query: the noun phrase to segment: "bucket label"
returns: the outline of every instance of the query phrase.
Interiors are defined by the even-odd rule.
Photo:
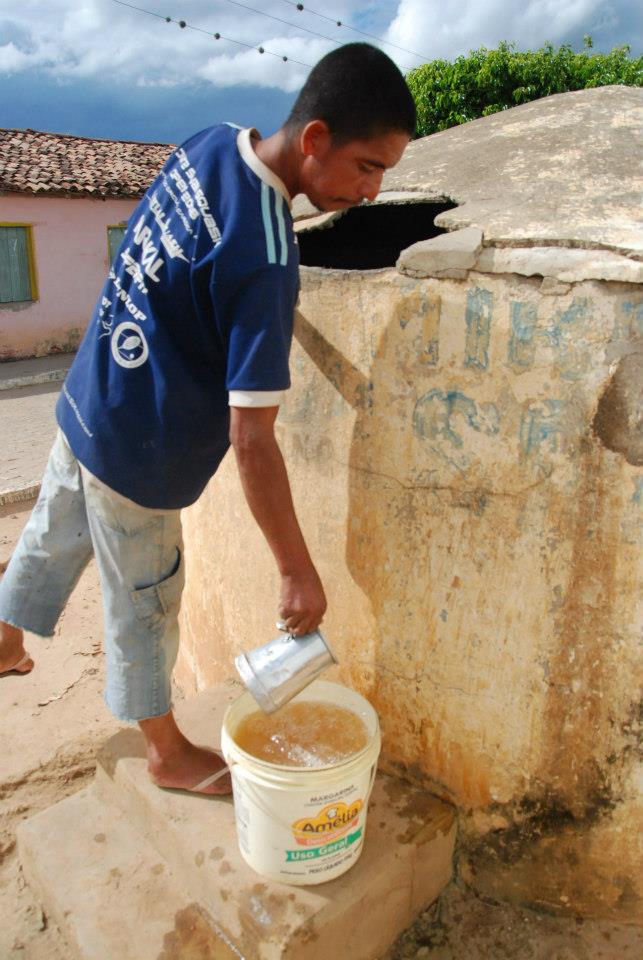
[[[298,845],[309,847],[316,847],[325,846],[334,842],[345,836],[356,823],[363,806],[363,802],[360,798],[349,804],[342,802],[328,804],[322,808],[316,816],[309,816],[298,819],[292,823],[293,836]]]
[[[290,862],[315,859],[331,854],[333,854],[347,848],[360,839],[362,832],[361,828],[337,841],[318,847],[312,849],[300,850],[286,850],[286,860]]]

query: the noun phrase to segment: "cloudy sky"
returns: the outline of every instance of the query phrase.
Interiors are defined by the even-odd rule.
[[[339,43],[365,39],[378,45],[395,59],[403,73],[437,56],[450,59],[482,45],[492,48],[501,40],[514,41],[518,49],[535,49],[547,41],[582,48],[583,34],[591,34],[596,50],[608,51],[614,46],[629,43],[636,56],[643,52],[643,18],[640,0],[326,0],[312,0],[299,12],[295,0],[135,0],[131,4],[111,0],[0,0],[0,127],[31,128],[89,136],[177,143],[205,126],[225,119],[258,127],[266,135],[274,131],[286,115],[312,64]]]

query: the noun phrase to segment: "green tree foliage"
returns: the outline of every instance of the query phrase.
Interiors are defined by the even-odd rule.
[[[591,37],[585,36],[585,51],[576,54],[568,44],[555,49],[549,42],[537,51],[517,52],[514,44],[503,42],[494,50],[481,48],[459,57],[453,62],[437,59],[409,72],[407,81],[416,103],[418,114],[418,136],[422,136],[552,94],[612,84],[643,86],[643,57],[631,58],[629,45],[617,47],[607,54],[595,53]]]

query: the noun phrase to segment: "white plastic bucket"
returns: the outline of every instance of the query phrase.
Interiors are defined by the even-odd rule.
[[[232,738],[241,719],[258,708],[250,693],[245,693],[228,707],[223,719],[222,752],[231,770],[238,841],[242,857],[255,871],[271,879],[295,885],[320,884],[343,874],[357,861],[363,847],[368,803],[375,775],[380,748],[379,722],[376,712],[361,695],[339,684],[317,680],[295,697],[293,701],[325,701],[350,710],[363,720],[369,734],[369,741],[363,749],[341,763],[312,769],[287,767],[260,760],[242,750]]]

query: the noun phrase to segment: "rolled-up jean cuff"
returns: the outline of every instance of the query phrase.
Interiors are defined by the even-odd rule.
[[[132,724],[144,722],[148,720],[154,720],[167,715],[172,711],[172,703],[170,702],[166,709],[161,710],[158,714],[147,715],[143,716],[134,716],[127,714],[122,714],[116,717],[124,723]],[[114,713],[114,712],[105,696],[104,701],[110,712]]]
[[[6,611],[0,602],[0,621],[4,622],[16,628],[35,635],[45,639],[53,636],[55,632],[55,622],[52,626],[44,627],[29,620],[28,617],[16,616],[10,611]]]

